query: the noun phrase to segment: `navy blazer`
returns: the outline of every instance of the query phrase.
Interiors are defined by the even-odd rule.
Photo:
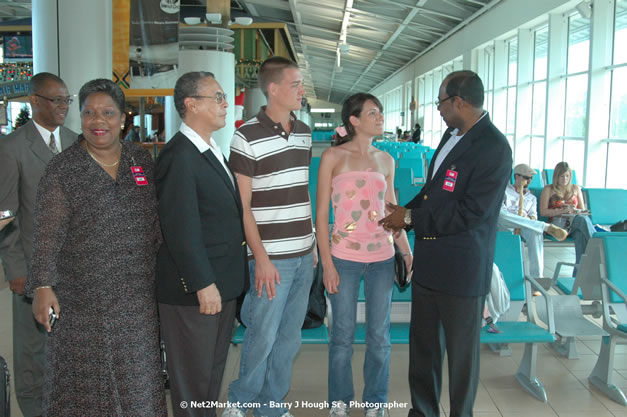
[[[199,305],[195,292],[215,283],[223,301],[234,299],[247,290],[249,284],[247,254],[243,222],[243,211],[238,187],[233,173],[234,185],[221,164],[210,150],[203,153],[183,134],[179,132],[161,150],[155,166],[155,178],[159,207],[159,215],[164,242],[158,251],[156,282],[158,301],[165,304],[184,305]]]
[[[468,131],[444,159],[433,177],[433,165],[442,147],[450,138],[451,128],[447,129],[433,157],[425,185],[417,196],[405,206],[411,209],[412,225],[416,236],[414,249],[413,274],[412,280],[419,285],[445,294],[461,296],[474,296],[485,295],[489,292],[496,235],[496,225],[505,188],[511,176],[512,154],[509,144],[504,136],[492,123],[487,114]],[[450,169],[458,172],[453,192],[443,189],[446,172]]]

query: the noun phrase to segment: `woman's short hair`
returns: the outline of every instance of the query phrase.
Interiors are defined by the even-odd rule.
[[[295,62],[289,59],[279,56],[274,56],[265,60],[262,64],[259,70],[258,77],[259,86],[263,94],[268,98],[268,88],[271,82],[277,84],[282,80],[283,72],[286,68],[299,68]]]
[[[482,108],[484,101],[484,86],[479,76],[475,72],[467,70],[451,72],[445,79],[447,82],[445,90],[449,97],[454,96],[460,97],[471,105],[476,108]]]
[[[347,98],[343,105],[341,112],[341,119],[347,133],[347,136],[341,137],[337,136],[334,145],[336,146],[349,141],[352,139],[356,132],[354,127],[350,121],[350,117],[353,116],[359,117],[363,109],[364,103],[369,100],[373,102],[378,107],[380,112],[383,112],[383,107],[380,101],[374,96],[368,93],[356,93]]]
[[[188,72],[179,77],[175,85],[174,92],[174,101],[175,107],[181,119],[184,119],[186,114],[186,109],[184,101],[187,97],[192,97],[198,94],[198,84],[202,79],[209,78],[216,79],[213,73],[206,71],[195,71],[193,72]]]
[[[79,109],[82,109],[86,100],[91,94],[98,93],[103,93],[109,95],[112,99],[122,114],[125,110],[125,97],[120,87],[112,81],[108,79],[96,79],[89,81],[82,86],[79,92]]]

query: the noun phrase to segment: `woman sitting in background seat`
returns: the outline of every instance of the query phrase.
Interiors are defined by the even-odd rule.
[[[575,261],[578,265],[582,255],[585,251],[588,241],[594,234],[595,230],[586,210],[581,189],[579,186],[572,184],[572,171],[567,162],[561,162],[556,165],[554,170],[552,184],[545,186],[540,197],[540,214],[545,217],[548,217],[550,222],[567,230],[575,243]]]

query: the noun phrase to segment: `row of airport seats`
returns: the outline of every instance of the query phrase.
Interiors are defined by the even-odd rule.
[[[330,142],[333,140],[333,136],[336,132],[332,130],[315,130],[313,131],[312,132],[312,140],[315,142]]]
[[[540,175],[534,175],[530,184],[528,188],[542,189],[546,185],[552,184],[554,169],[535,169],[536,172],[540,172]],[[577,179],[576,171],[574,169],[572,172],[572,184],[578,184]],[[512,171],[511,178],[513,184],[514,181],[514,174]]]
[[[592,223],[605,226],[612,225],[620,221],[627,219],[627,189],[595,188],[584,188],[582,191],[586,207],[590,212],[590,219]],[[529,187],[530,192],[535,195],[539,205],[542,188],[537,188]],[[538,220],[548,222],[548,218],[539,216]],[[538,214],[541,213],[538,206]]]
[[[553,320],[549,320],[547,328],[541,326],[535,314],[531,313],[524,319],[520,319],[524,303],[530,306],[539,300],[546,303],[545,309],[552,315],[552,304],[547,292],[537,281],[524,276],[522,260],[522,249],[520,237],[509,232],[497,232],[495,262],[503,274],[511,296],[510,308],[497,323],[502,333],[490,333],[487,326],[481,330],[480,342],[493,346],[501,346],[512,343],[524,343],[524,353],[515,377],[524,388],[540,401],[547,402],[546,391],[536,375],[537,343],[549,343],[555,341]],[[409,344],[409,323],[411,304],[411,285],[402,289],[396,286],[393,288],[390,337],[393,344]],[[358,323],[355,333],[354,344],[364,344],[366,340],[365,309],[365,294],[362,280],[358,300]],[[302,330],[302,343],[310,343],[325,344],[329,342],[329,336],[327,324],[319,328]],[[244,330],[240,325],[231,341],[236,344],[243,342]],[[329,306],[327,319],[328,327],[333,321],[333,312]],[[532,289],[540,292],[546,297],[532,298]],[[532,312],[536,310],[529,307],[528,311]]]
[[[617,344],[627,344],[627,256],[627,232],[602,232],[595,234],[588,244],[577,271],[576,277],[561,277],[561,267],[568,264],[564,262],[558,263],[550,285],[558,295],[549,295],[553,307],[552,318],[554,325],[556,340],[552,345],[559,353],[571,359],[578,358],[575,341],[575,337],[590,336],[599,336],[600,352],[596,364],[588,380],[610,398],[623,406],[627,406],[627,398],[621,389],[614,384],[612,378],[615,349]],[[538,316],[543,321],[549,320],[546,311],[539,309]],[[602,325],[598,326],[595,322],[586,319],[584,315],[602,319]]]

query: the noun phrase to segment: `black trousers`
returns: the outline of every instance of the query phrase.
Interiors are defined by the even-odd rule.
[[[191,401],[204,402],[218,400],[235,318],[236,299],[222,303],[222,312],[215,315],[200,315],[198,306],[182,306],[159,303],[161,334],[164,341],[167,360],[167,366],[170,383],[173,413],[175,417],[216,417],[216,408],[196,408],[191,406]],[[186,408],[180,406],[182,401],[186,401]]]
[[[436,417],[440,415],[439,405],[442,382],[442,365],[445,351],[448,357],[450,412],[450,417],[471,417],[479,379],[480,351],[480,334],[482,314],[484,308],[485,296],[473,296],[469,297],[446,295],[422,287],[412,282],[412,306],[410,332],[409,382],[412,405],[408,417]]]

